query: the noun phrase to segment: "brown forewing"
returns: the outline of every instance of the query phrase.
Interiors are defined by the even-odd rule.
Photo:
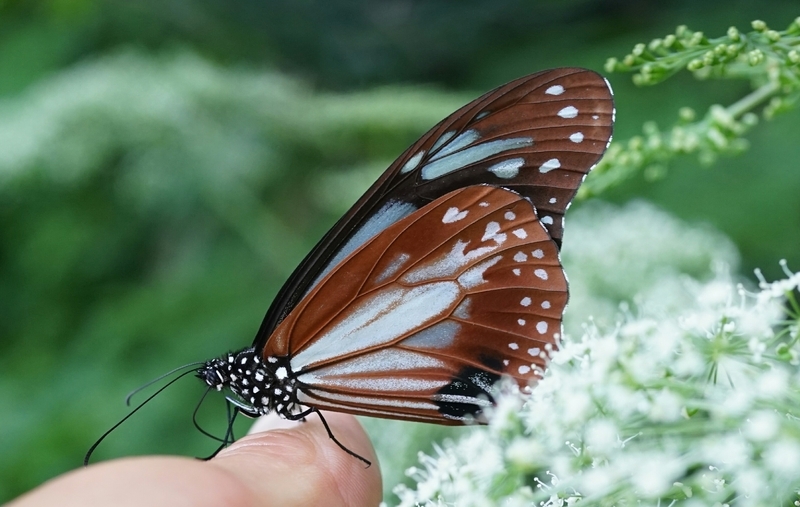
[[[419,208],[453,190],[475,184],[492,184],[512,189],[531,200],[536,207],[551,237],[559,246],[562,237],[563,215],[584,177],[600,158],[611,137],[614,111],[612,94],[603,77],[587,69],[564,68],[544,71],[518,79],[489,92],[461,108],[435,126],[402,154],[315,247],[297,268],[274,300],[257,335],[254,345],[258,348],[263,346],[279,322],[291,311],[350,238],[388,201],[409,203]],[[453,153],[472,148],[483,143],[511,138],[531,138],[531,145],[507,150],[467,164],[453,171],[431,179],[422,178],[422,168],[447,145],[441,143],[442,136],[450,135],[451,141],[470,129],[478,134],[478,139]],[[524,160],[515,176],[500,177],[487,169],[496,164],[520,158]],[[556,158],[561,166],[557,169],[541,172],[542,166]],[[414,170],[403,172],[410,159],[423,152]],[[577,112],[574,116],[559,113],[570,106]]]

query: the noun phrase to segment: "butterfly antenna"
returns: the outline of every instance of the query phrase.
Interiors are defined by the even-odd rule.
[[[132,391],[126,396],[125,401],[126,406],[130,406],[130,402],[132,397],[146,388],[179,371],[186,368],[198,366],[204,363],[202,361],[198,361],[181,366],[173,369],[166,373],[165,373],[137,388]]]
[[[131,411],[122,419],[105,432],[90,448],[87,452],[84,459],[84,466],[88,466],[90,458],[94,451],[106,437],[150,401],[163,391],[181,378],[193,372],[193,370],[189,370],[179,375],[160,388]]]

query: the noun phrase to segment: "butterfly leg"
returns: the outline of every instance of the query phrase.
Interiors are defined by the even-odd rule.
[[[225,434],[222,439],[209,434],[202,430],[205,434],[221,442],[217,449],[209,456],[202,458],[197,458],[203,461],[207,461],[213,458],[223,449],[235,441],[235,437],[233,431],[235,419],[241,411],[237,406],[233,406],[230,402],[226,404],[228,415],[228,426]]]
[[[329,437],[334,443],[348,454],[358,459],[366,464],[367,468],[371,466],[371,462],[363,457],[344,446],[333,434],[327,422],[319,410],[315,408],[309,408],[308,410],[295,414],[285,414],[286,419],[294,421],[305,420],[305,418],[315,412],[319,417]]]

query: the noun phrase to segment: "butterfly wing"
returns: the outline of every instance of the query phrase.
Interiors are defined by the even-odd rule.
[[[470,185],[486,183],[512,189],[531,200],[539,212],[542,223],[558,247],[562,236],[562,217],[584,177],[599,159],[610,141],[614,115],[612,94],[605,78],[589,70],[574,68],[564,68],[545,71],[518,79],[487,93],[463,107],[435,126],[393,163],[381,177],[332,229],[322,239],[299,265],[273,301],[254,342],[256,349],[262,348],[277,326],[309,291],[318,282],[346,257],[369,239],[399,220],[453,190]]]
[[[558,248],[538,219],[530,202],[515,192],[482,184],[454,191],[393,224],[370,239],[320,281],[277,328],[263,351],[263,356],[288,356],[298,383],[300,403],[358,414],[453,424],[478,415],[492,401],[491,386],[505,373],[524,386],[534,379],[561,330],[561,316],[567,300],[567,283],[558,258]]]

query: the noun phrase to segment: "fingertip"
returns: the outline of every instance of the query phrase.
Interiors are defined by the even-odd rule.
[[[253,491],[256,497],[269,498],[272,505],[317,505],[370,506],[379,505],[381,498],[381,484],[380,469],[372,446],[365,432],[355,417],[345,414],[325,413],[325,418],[334,436],[347,448],[373,463],[369,467],[337,446],[329,437],[319,417],[313,414],[303,423],[282,420],[275,416],[263,416],[254,425],[249,436],[241,439],[219,454],[210,464],[223,468],[237,476]]]
[[[247,433],[248,435],[277,429],[289,429],[297,427],[299,425],[303,424],[302,421],[293,421],[282,417],[273,411],[270,414],[257,418]]]

